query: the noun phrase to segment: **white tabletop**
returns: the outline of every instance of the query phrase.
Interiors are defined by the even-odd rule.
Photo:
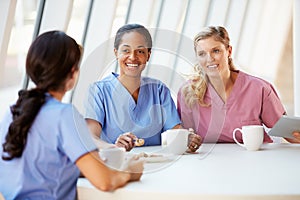
[[[173,161],[157,163],[146,163],[145,172],[139,182],[133,182],[113,192],[103,192],[94,188],[89,181],[83,178],[79,179],[78,184],[78,195],[80,200],[86,199],[90,200],[95,199],[150,199],[186,199],[190,200],[195,199],[272,199],[300,199],[300,145],[296,144],[264,144],[260,151],[248,151],[235,144],[204,144],[199,150],[199,154],[182,155]],[[154,147],[135,148],[133,152],[155,152],[160,150],[160,146]]]

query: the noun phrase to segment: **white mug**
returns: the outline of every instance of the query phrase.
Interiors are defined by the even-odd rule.
[[[104,149],[100,149],[99,154],[99,155],[106,165],[111,168],[116,169],[120,169],[125,159],[125,152],[126,152],[125,148],[108,148]]]
[[[191,133],[186,129],[171,129],[162,133],[161,136],[162,145],[169,153],[178,155],[182,154],[187,150],[188,136]]]
[[[246,126],[243,126],[242,129],[238,128],[234,129],[233,134],[233,138],[236,143],[241,146],[246,148],[247,150],[254,151],[259,150],[263,142],[264,136],[264,130],[263,126],[259,125],[250,125]],[[242,139],[244,144],[239,143],[236,138],[236,132],[239,131],[240,131],[242,135]]]

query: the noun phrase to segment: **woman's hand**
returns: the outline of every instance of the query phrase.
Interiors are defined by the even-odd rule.
[[[293,139],[291,138],[283,138],[290,143],[300,143],[300,132],[298,131],[294,131],[293,134],[294,138]]]
[[[138,138],[132,133],[130,132],[128,132],[123,134],[118,137],[115,143],[116,146],[121,147],[123,147],[127,150],[125,151],[129,151],[135,146],[134,143]]]
[[[191,152],[195,152],[200,146],[202,141],[202,139],[199,135],[195,134],[193,129],[191,128],[189,129],[190,133],[188,137],[188,147]]]
[[[298,131],[294,131],[293,133],[294,139],[294,143],[300,143],[300,132]]]
[[[134,156],[124,161],[122,168],[123,171],[129,173],[130,173],[130,181],[136,181],[140,180],[141,177],[143,173],[144,167],[144,159],[143,159],[138,156]]]

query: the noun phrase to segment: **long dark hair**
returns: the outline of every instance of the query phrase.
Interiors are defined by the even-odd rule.
[[[152,47],[152,39],[151,35],[148,30],[143,25],[137,24],[126,24],[119,28],[116,34],[114,44],[114,48],[118,50],[120,44],[123,36],[124,34],[132,32],[136,32],[140,34],[144,37],[147,44],[148,51],[150,52]]]
[[[19,91],[19,97],[16,103],[10,108],[13,118],[13,120],[9,127],[3,146],[3,151],[2,160],[11,160],[15,158],[21,157],[27,142],[27,138],[29,130],[32,125],[34,120],[43,104],[45,103],[46,94],[45,93],[49,91],[61,91],[65,89],[65,81],[71,76],[73,71],[78,69],[81,56],[81,49],[74,39],[60,31],[50,31],[40,35],[34,40],[29,49],[26,60],[26,72],[31,79],[36,85],[36,87],[32,89]]]

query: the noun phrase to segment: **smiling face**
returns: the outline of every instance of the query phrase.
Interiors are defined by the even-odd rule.
[[[209,77],[218,76],[227,77],[230,73],[230,69],[228,60],[231,55],[232,48],[230,45],[227,49],[225,46],[222,42],[215,40],[213,36],[208,38],[199,40],[195,48],[198,61],[200,65]]]
[[[148,51],[148,48],[147,43],[144,36],[137,32],[133,31],[124,34],[118,47],[118,49],[114,49],[115,54],[118,60],[118,61],[120,68],[120,75],[123,76],[127,76],[136,78],[140,78],[141,74],[145,67],[148,60],[149,60],[151,52]]]

